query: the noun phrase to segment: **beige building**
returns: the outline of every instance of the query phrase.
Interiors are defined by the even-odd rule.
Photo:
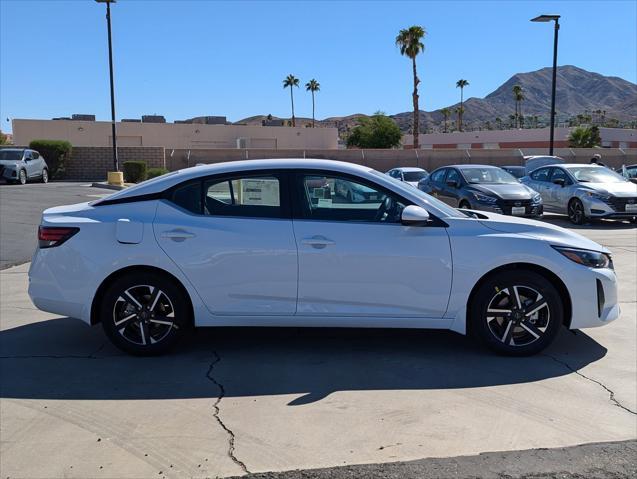
[[[162,123],[122,122],[117,124],[117,146],[161,146],[167,149],[220,149],[243,148],[274,149],[338,149],[338,130],[334,128],[276,127],[236,125],[215,125],[191,123]],[[102,121],[48,120],[14,119],[12,123],[14,144],[26,147],[33,139],[56,139],[69,141],[73,146],[112,146],[111,123]]]

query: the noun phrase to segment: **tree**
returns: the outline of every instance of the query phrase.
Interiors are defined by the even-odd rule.
[[[306,91],[310,91],[312,95],[312,127],[315,127],[315,92],[321,91],[320,90],[320,85],[315,79],[311,79],[305,86],[306,87]]]
[[[458,118],[457,123],[457,127],[459,131],[462,131],[462,118],[464,113],[464,109],[461,105],[460,107],[456,107],[453,112],[456,113]]]
[[[519,85],[515,85],[512,90],[515,102],[515,107],[516,128],[520,128],[521,107],[521,103],[525,98],[523,94],[523,88]]]
[[[462,122],[463,118],[462,117],[464,113],[463,102],[463,91],[464,87],[469,86],[469,82],[465,79],[461,79],[457,81],[456,86],[458,88],[460,88],[461,92],[461,98],[460,103],[458,124],[459,126],[459,131],[463,131],[463,127]]]
[[[442,109],[441,110],[441,114],[443,115],[444,119],[444,133],[447,133],[448,129],[448,120],[451,113],[452,112],[448,109],[450,108],[444,108]]]
[[[0,145],[4,145],[7,144],[8,140],[7,135],[1,132],[0,130]]]
[[[502,129],[502,121],[500,117],[496,117],[495,121],[497,129],[500,130]]]
[[[413,145],[416,150],[419,146],[419,142],[418,138],[419,130],[419,104],[418,85],[420,81],[417,75],[416,60],[416,56],[425,49],[422,39],[426,34],[425,28],[419,26],[413,26],[407,29],[401,29],[395,40],[395,44],[399,47],[401,55],[407,56],[412,60],[413,82],[413,89],[412,98],[414,111],[413,116],[413,126],[412,130],[413,136]]]
[[[290,88],[291,101],[292,111],[292,125],[294,128],[295,124],[294,104],[293,97],[293,86],[298,88],[299,84],[299,79],[295,77],[290,73],[283,81],[283,88]]]
[[[593,126],[587,127],[579,126],[572,130],[568,138],[570,147],[575,148],[592,148],[601,145],[601,139],[598,126]]]
[[[393,148],[400,145],[402,134],[397,124],[390,118],[381,112],[377,112],[370,117],[364,117],[360,118],[360,124],[353,128],[350,135],[347,140],[347,147],[370,148]]]

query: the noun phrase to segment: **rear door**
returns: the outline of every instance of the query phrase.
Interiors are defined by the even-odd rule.
[[[428,179],[428,183],[430,187],[431,191],[429,193],[433,196],[437,197],[444,201],[444,195],[445,179],[447,172],[447,168],[440,168],[432,173]]]
[[[159,245],[189,279],[211,312],[218,315],[293,315],[296,309],[297,289],[297,253],[291,219],[286,172],[260,171],[224,176],[219,176],[187,182],[173,189],[165,200],[160,201],[154,223],[154,232]]]
[[[455,207],[459,206],[462,183],[462,179],[460,173],[454,168],[449,168],[445,180],[444,186],[440,195],[440,198],[449,205]],[[453,187],[451,183],[456,184]]]

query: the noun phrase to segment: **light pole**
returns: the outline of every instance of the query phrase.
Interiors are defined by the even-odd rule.
[[[550,140],[549,155],[553,157],[554,147],[555,110],[556,92],[557,55],[558,43],[559,21],[560,15],[550,14],[543,14],[530,20],[533,22],[547,22],[554,21],[554,36],[553,59],[552,84],[551,106],[550,127]]]
[[[116,127],[115,110],[114,85],[112,49],[111,19],[110,10],[110,3],[116,3],[116,0],[94,0],[98,3],[106,3],[106,13],[108,37],[109,63],[110,83],[111,114],[112,132],[113,162],[115,172],[119,172],[119,167],[117,149]]]

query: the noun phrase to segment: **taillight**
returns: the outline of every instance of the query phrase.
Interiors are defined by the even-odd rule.
[[[74,227],[59,227],[39,226],[38,232],[39,248],[46,248],[55,247],[62,244],[78,232],[80,228]]]

